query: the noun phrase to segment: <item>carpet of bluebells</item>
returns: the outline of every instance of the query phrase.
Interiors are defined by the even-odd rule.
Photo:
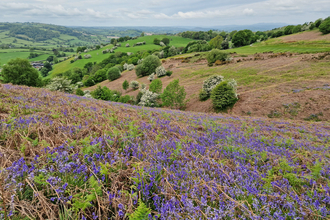
[[[211,115],[162,109],[154,109],[102,101],[40,89],[8,85],[0,86],[0,219],[330,219],[330,126],[328,122],[283,121],[260,118],[236,117],[218,114]]]

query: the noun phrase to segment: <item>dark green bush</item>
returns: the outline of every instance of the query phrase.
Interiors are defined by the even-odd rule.
[[[159,79],[155,79],[157,80],[153,80],[150,85],[149,88],[150,91],[156,93],[160,94],[162,91],[162,81]]]
[[[94,86],[95,84],[94,79],[93,81],[92,77],[88,77],[88,78],[82,81],[85,87],[86,86],[87,87]]]
[[[125,80],[122,85],[122,87],[125,91],[126,90],[129,88],[129,82],[126,80]]]
[[[316,25],[314,26],[318,28],[321,24],[322,22],[322,19],[317,19],[319,20],[316,20],[314,24]]]
[[[223,52],[218,49],[213,49],[212,51],[207,54],[207,59],[208,63],[212,64],[216,62],[215,61],[219,60],[222,61],[226,61],[228,57],[228,54]]]
[[[301,31],[302,25],[298,25],[294,27],[292,31],[292,33],[298,33],[302,31],[302,29]]]
[[[98,83],[103,81],[107,79],[107,72],[103,69],[98,70],[95,74],[94,73],[93,79],[95,83]]]
[[[109,80],[112,81],[117,79],[121,77],[121,73],[119,69],[117,67],[113,67],[109,69],[107,73],[108,77]]]
[[[214,109],[218,111],[221,110],[223,110],[230,106],[231,106],[236,103],[237,100],[236,95],[233,89],[228,83],[227,81],[223,81],[214,88],[211,93],[211,97]]]
[[[23,85],[36,87],[40,87],[43,85],[41,77],[39,75],[38,71],[31,66],[30,62],[26,59],[17,58],[11,60],[5,65],[3,67],[1,74],[3,78],[3,82],[6,83],[11,83],[15,85]]]
[[[96,99],[99,99],[107,101],[112,101],[117,102],[119,99],[121,95],[121,93],[120,92],[115,90],[111,90],[105,86],[102,89],[99,85],[95,90],[91,92],[92,97]]]
[[[161,63],[158,57],[154,55],[150,55],[145,58],[144,59],[141,64],[137,65],[135,69],[136,73],[137,76],[140,77],[146,76],[151,74],[154,73],[157,67],[161,66]]]
[[[207,92],[206,92],[202,89],[201,91],[200,89],[199,98],[200,101],[205,101],[206,100],[210,97]]]
[[[326,19],[328,20],[323,21],[319,27],[319,30],[324,34],[329,34],[330,32],[330,19]]]
[[[161,94],[161,99],[163,103],[163,106],[168,107],[179,109],[184,109],[186,104],[185,97],[186,97],[186,93],[184,88],[183,86],[179,86],[179,80],[174,80],[166,87],[162,95]]]
[[[289,25],[285,27],[284,32],[285,35],[289,35],[293,33],[293,28],[296,26],[292,25]]]
[[[136,97],[135,104],[138,105],[136,104],[140,103],[141,99],[143,95],[143,93],[141,92],[139,92]]]
[[[79,87],[76,91],[76,95],[80,96],[84,96],[84,93]]]
[[[170,77],[173,73],[172,71],[166,71],[166,75]]]
[[[132,98],[128,95],[124,95],[126,96],[121,96],[118,100],[118,102],[125,103],[129,103],[131,99]]]

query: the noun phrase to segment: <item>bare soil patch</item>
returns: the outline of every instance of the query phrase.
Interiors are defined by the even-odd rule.
[[[313,41],[326,40],[330,40],[330,34],[324,35],[321,32],[317,31],[306,31],[308,32],[304,32],[296,34],[285,36],[281,38],[284,42],[291,43],[289,42],[304,41]]]
[[[238,91],[240,99],[228,113],[232,115],[296,119],[308,119],[311,115],[315,115],[321,120],[330,120],[330,67],[327,54],[308,54],[301,55],[297,54],[283,53],[276,54],[270,53],[265,53],[241,57],[236,54],[232,63],[208,68],[206,60],[199,60],[193,63],[182,61],[184,59],[176,58],[169,59],[162,65],[167,69],[173,71],[173,76],[160,78],[163,84],[163,90],[173,79],[179,79],[180,85],[184,86],[187,93],[188,102],[186,110],[191,111],[210,113],[213,112],[211,100],[200,102],[198,95],[202,87],[203,81],[212,75],[218,74],[221,75],[227,74],[227,77],[236,79],[239,83]],[[110,89],[121,91],[123,95],[127,95],[136,96],[139,90],[128,89],[126,92],[122,88],[122,83],[126,80],[130,81],[135,80],[148,86],[150,83],[146,77],[137,78],[134,70],[123,73],[121,78],[115,81],[111,82],[107,80],[95,86],[87,88],[92,91],[99,85],[106,86]],[[254,70],[254,75],[256,82],[247,82],[244,75],[239,75],[240,78],[236,78],[239,73],[248,69]],[[251,77],[248,72],[246,78]],[[262,82],[258,79],[264,79]]]

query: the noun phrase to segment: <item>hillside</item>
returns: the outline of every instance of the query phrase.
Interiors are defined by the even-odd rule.
[[[192,40],[190,39],[184,38],[176,36],[158,35],[148,36],[140,37],[134,40],[129,40],[125,42],[121,43],[121,47],[119,47],[116,51],[136,53],[138,51],[146,51],[156,49],[162,48],[158,45],[155,45],[152,41],[156,38],[161,39],[167,37],[173,40],[170,43],[171,46],[180,47],[184,47]],[[91,62],[100,62],[105,59],[109,57],[109,53],[103,55],[102,51],[106,49],[111,49],[114,45],[108,45],[100,49],[92,51],[85,53],[81,53],[82,56],[89,53],[92,57],[89,59],[84,59],[78,60],[74,63],[70,63],[71,59],[58,64],[54,66],[54,70],[52,72],[53,75],[56,75],[58,73],[62,73],[72,68],[77,67],[83,68],[86,63]],[[132,47],[136,42],[142,42],[145,41],[147,45]],[[124,46],[128,43],[131,46],[129,47]]]
[[[316,29],[312,31],[307,31],[280,37],[267,40],[259,43],[255,43],[251,45],[246,46],[227,50],[229,52],[233,53],[235,52],[241,54],[251,54],[267,52],[271,51],[275,53],[283,52],[302,53],[310,53],[329,52],[330,50],[329,44],[330,40],[330,34],[324,35]]]
[[[272,120],[260,118],[224,116],[220,114],[214,115],[158,109],[152,109],[91,99],[40,89],[8,85],[0,85],[0,95],[2,102],[0,106],[0,178],[1,212],[5,215],[9,214],[13,219],[31,219],[40,217],[50,219],[127,219],[130,214],[144,216],[151,215],[160,219],[183,219],[188,216],[193,219],[219,218],[238,219],[245,218],[266,219],[293,218],[316,219],[330,218],[330,209],[328,204],[330,175],[329,147],[330,133],[329,123],[312,123],[308,122]]]
[[[77,31],[74,29],[56,25],[36,23],[0,23],[0,64],[2,65],[6,64],[10,60],[16,58],[22,58],[27,59],[31,52],[39,54],[40,56],[29,60],[32,61],[46,60],[47,56],[53,55],[53,49],[66,48],[76,49],[73,47],[84,45],[92,45],[107,41],[108,39],[104,36],[99,38],[95,38],[82,32]],[[67,56],[74,53],[66,52]]]
[[[180,85],[184,86],[187,93],[188,102],[186,110],[190,111],[205,112],[213,112],[211,100],[203,102],[199,101],[199,93],[202,88],[203,81],[213,75],[221,75],[228,79],[234,78],[238,83],[239,100],[229,112],[232,115],[249,116],[309,120],[330,120],[330,53],[312,54],[296,54],[284,53],[280,54],[268,53],[245,56],[232,53],[233,61],[229,64],[211,67],[207,67],[207,62],[202,56],[185,55],[186,58],[180,57],[167,59],[163,65],[166,69],[173,71],[173,76],[161,78],[163,85],[163,90],[173,79],[179,79]],[[122,77],[117,80],[111,82],[107,80],[97,85],[85,89],[93,91],[98,86],[105,86],[113,90],[119,90],[125,95],[137,96],[138,91],[129,90],[125,91],[122,88],[122,83],[126,80],[130,81],[135,80],[148,86],[150,83],[146,77],[137,78],[134,70],[122,72]]]

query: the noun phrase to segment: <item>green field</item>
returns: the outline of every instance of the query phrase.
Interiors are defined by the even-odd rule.
[[[230,49],[225,51],[231,52],[235,52],[239,54],[251,54],[267,52],[271,51],[275,53],[283,52],[302,53],[311,53],[326,52],[330,51],[330,42],[325,40],[321,41],[300,41],[292,43],[292,42],[288,43],[282,42],[283,41],[279,38],[280,39],[271,39],[264,42],[256,43],[254,43],[251,47],[250,45],[242,47]]]
[[[170,44],[176,47],[184,47],[193,40],[176,36],[156,35],[152,36],[145,36],[134,40],[130,40],[122,43],[120,48],[119,46],[116,51],[137,53],[137,51],[146,50],[151,50],[160,48],[160,46],[153,44],[154,38],[163,39],[161,38],[167,37],[171,39]],[[109,53],[103,55],[102,51],[108,48],[111,49],[114,45],[107,45],[107,46],[95,51],[91,51],[87,53],[82,53],[82,58],[86,54],[90,54],[92,57],[89,59],[84,59],[78,60],[74,63],[70,63],[70,60],[65,61],[55,65],[52,74],[56,74],[64,72],[75,67],[83,68],[86,63],[91,62],[99,62],[108,57],[109,57]],[[146,41],[146,45],[140,46],[132,47],[134,43]],[[124,46],[129,42],[130,47]]]
[[[12,59],[19,58],[25,58],[25,59],[29,57],[30,52],[20,52],[4,53],[0,52],[0,62],[1,66],[5,64]]]

